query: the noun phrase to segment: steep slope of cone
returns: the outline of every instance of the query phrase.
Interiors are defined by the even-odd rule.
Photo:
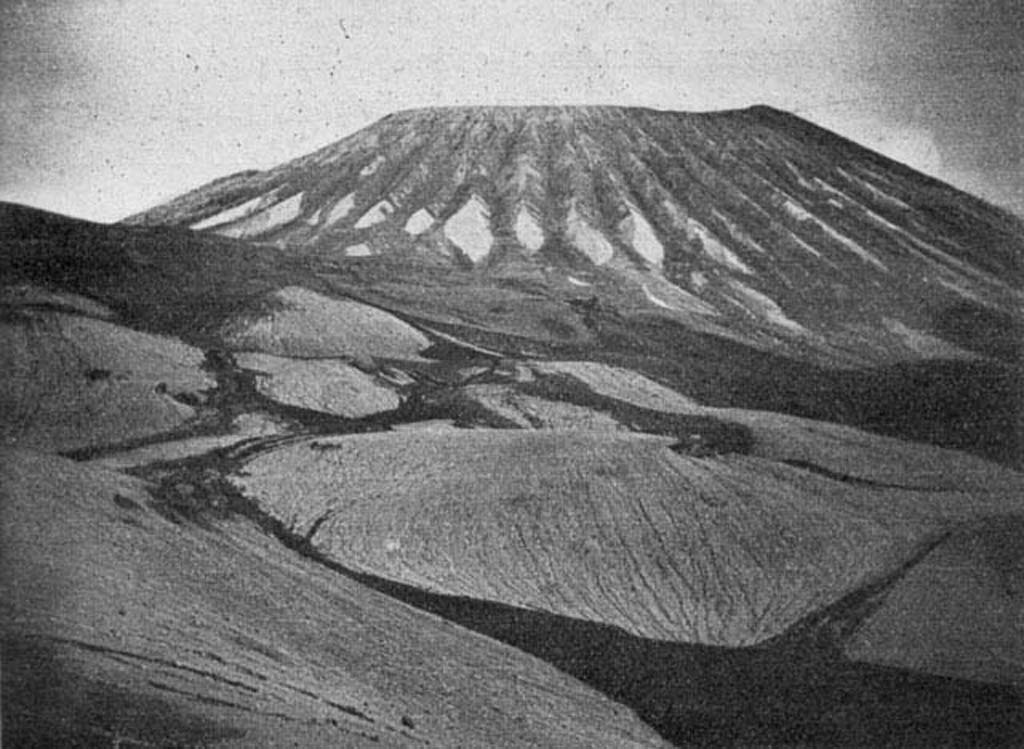
[[[951,342],[935,335],[975,308],[1015,314],[1021,302],[1024,224],[1012,216],[787,114],[762,107],[732,112],[694,114],[608,107],[482,107],[414,110],[392,115],[334,145],[269,171],[234,175],[129,219],[131,223],[171,225],[274,244],[288,250],[332,259],[416,256],[499,274],[527,266],[600,274],[635,295],[637,305],[696,324],[718,324],[748,333],[767,345],[779,341],[872,359],[890,347],[913,359],[937,351],[957,355]]]
[[[0,456],[4,520],[0,533],[0,637],[3,647],[4,740],[12,746],[382,746],[663,746],[662,742],[630,712],[542,662],[376,593],[287,549],[243,517],[196,523],[169,512],[142,480],[37,453],[4,450]]]

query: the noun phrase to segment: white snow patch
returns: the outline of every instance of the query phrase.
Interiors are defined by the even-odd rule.
[[[717,240],[706,227],[692,219],[688,219],[686,225],[687,234],[690,239],[699,238],[704,251],[711,259],[726,267],[748,274],[753,274],[752,269],[743,262],[739,257]]]
[[[901,321],[890,317],[884,317],[882,321],[885,328],[890,332],[899,337],[907,348],[926,357],[941,358],[956,358],[964,355],[971,356],[966,351],[942,339],[925,332],[912,328]]]
[[[789,215],[798,221],[803,221],[812,220],[813,216],[804,208],[793,200],[787,198],[784,202],[782,207]]]
[[[867,217],[874,222],[901,236],[914,245],[920,252],[916,253],[925,261],[944,269],[948,265],[956,268],[964,274],[990,283],[994,280],[992,276],[948,254],[932,244],[920,239],[901,227],[887,220],[870,209],[863,208]]]
[[[482,347],[460,339],[435,329],[424,326],[423,330],[430,334],[457,346],[490,357],[503,358],[503,355],[499,352]]]
[[[573,204],[567,218],[567,237],[573,246],[580,250],[596,265],[602,265],[610,260],[614,253],[613,247],[604,235],[592,227],[586,222]]]
[[[646,284],[643,284],[642,287],[645,294],[651,302],[660,307],[668,309],[676,309],[675,307],[656,296],[652,293]]]
[[[939,277],[935,279],[939,284],[947,288],[961,296],[972,301],[984,304],[985,303],[981,296],[959,284],[943,278]]]
[[[862,259],[883,271],[888,272],[888,268],[874,255],[863,248],[851,239],[833,229],[816,217],[813,221],[826,232],[829,236]]]
[[[386,199],[380,201],[365,212],[355,225],[355,229],[364,229],[382,222],[388,218],[394,211],[394,206]]]
[[[671,199],[666,197],[662,201],[662,206],[676,227],[680,227],[684,226],[686,218],[685,211]]]
[[[803,249],[817,258],[822,258],[822,254],[813,247],[796,235],[791,232],[788,232],[788,237]],[[826,260],[825,262],[834,267],[832,263]]]
[[[806,329],[798,323],[785,315],[776,302],[767,296],[731,278],[726,281],[732,289],[742,295],[752,308],[752,311],[771,322],[796,333],[805,333]]]
[[[664,248],[648,221],[631,205],[629,209],[629,215],[620,224],[620,229],[626,242],[651,265],[660,267],[664,258]]]
[[[385,161],[384,155],[378,155],[369,163],[361,169],[359,173],[361,177],[367,177],[373,175]]]
[[[346,257],[364,257],[371,256],[375,254],[371,248],[366,243],[361,243],[347,247],[346,246],[345,253]]]
[[[878,200],[902,209],[912,209],[909,205],[903,201],[883,191],[865,179],[859,176],[851,174],[840,168],[839,172],[843,174],[848,180],[865,188]]]
[[[567,276],[567,281],[571,284],[582,287],[588,287],[593,285],[589,283],[578,279],[572,276]]]
[[[870,220],[878,224],[891,231],[893,231],[905,236],[916,244],[921,242],[903,229],[870,209],[860,206],[864,212],[866,217]]]
[[[831,184],[817,177],[816,176],[813,180],[814,185],[819,189],[838,197],[838,198],[843,199],[846,197],[844,193],[836,188]]]
[[[254,198],[239,205],[205,219],[190,226],[192,230],[201,230],[222,225],[238,220],[247,216],[255,210],[263,196]]]
[[[785,160],[785,164],[790,171],[796,178],[801,187],[808,190],[814,190],[815,186],[813,183],[809,182],[794,164],[788,160]]]
[[[311,215],[306,218],[305,221],[307,224],[313,226],[317,224],[323,211],[323,207],[320,207]]]
[[[522,195],[527,189],[531,182],[538,184],[543,181],[543,175],[534,162],[532,156],[525,154],[516,157],[515,168],[512,180],[516,195]]]
[[[339,200],[337,204],[331,210],[327,218],[326,224],[331,225],[344,218],[351,212],[355,204],[355,193],[349,193]]]
[[[521,207],[518,211],[514,228],[515,234],[521,245],[532,252],[538,251],[542,246],[545,239],[544,232],[530,211],[526,207]]]
[[[444,229],[445,236],[474,262],[479,262],[490,252],[494,238],[490,230],[490,218],[488,206],[474,194],[445,224]]]
[[[706,316],[718,316],[718,311],[699,297],[664,278],[659,272],[655,271],[640,272],[636,271],[624,271],[627,277],[638,285],[649,301],[657,306],[681,312]]]
[[[666,299],[674,308],[707,316],[717,316],[718,312],[711,306],[689,292],[670,282],[661,277],[653,277],[652,282],[661,298]]]
[[[409,217],[405,225],[404,230],[409,234],[413,236],[417,236],[430,229],[435,220],[432,214],[426,208],[421,208]]]
[[[251,215],[232,225],[217,231],[222,235],[231,237],[242,238],[256,236],[293,221],[300,216],[303,193],[300,192],[283,201],[257,213]]]

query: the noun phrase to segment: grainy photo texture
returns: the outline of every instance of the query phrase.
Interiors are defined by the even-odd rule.
[[[0,736],[5,747],[990,747],[1024,745],[1024,86],[1024,6],[1013,0],[869,0],[333,1],[7,0],[0,8]]]

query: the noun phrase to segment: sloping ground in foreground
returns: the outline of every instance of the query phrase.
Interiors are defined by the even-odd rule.
[[[390,433],[307,440],[259,454],[244,464],[233,481],[265,511],[329,559],[347,567],[437,593],[487,600],[615,626],[640,637],[731,646],[757,643],[781,634],[791,625],[860,588],[888,576],[947,532],[964,513],[989,514],[1024,505],[1011,471],[1002,491],[984,496],[860,485],[764,458],[736,454],[702,458],[679,454],[661,437],[604,432],[481,430]]]
[[[0,323],[0,437],[6,443],[52,450],[65,450],[123,442],[174,430],[194,418],[202,391],[216,386],[215,379],[201,369],[204,353],[173,338],[144,333],[101,320],[60,313],[24,311]]]
[[[241,516],[196,524],[163,515],[143,481],[25,450],[0,453],[3,522],[0,543],[0,631],[3,643],[4,738],[13,746],[110,745],[326,746],[660,746],[660,740],[629,711],[537,659],[392,600],[291,552]]]

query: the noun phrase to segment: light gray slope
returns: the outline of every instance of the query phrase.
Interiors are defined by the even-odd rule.
[[[306,440],[268,451],[245,462],[233,481],[266,511],[328,558],[354,569],[435,592],[494,601],[617,626],[641,637],[720,645],[750,645],[780,634],[796,622],[864,586],[886,577],[965,518],[1024,511],[1024,482],[1018,474],[993,467],[988,489],[905,488],[844,481],[770,459],[740,455],[699,458],[672,452],[670,438],[597,431],[427,430]]]
[[[1011,515],[997,516],[966,525],[933,551],[907,574],[887,595],[883,605],[867,619],[847,645],[846,652],[853,659],[952,677],[1013,684],[1024,690],[1024,512]]]
[[[350,418],[356,418],[397,408],[401,402],[398,395],[375,378],[338,359],[297,359],[254,353],[241,353],[234,358],[239,369],[254,373],[258,392],[278,403]]]
[[[430,341],[424,334],[385,311],[352,300],[331,298],[300,287],[284,287],[263,298],[253,311],[240,313],[226,324],[220,334],[227,346],[235,350],[246,350],[287,357],[332,357],[363,358],[368,357],[417,359],[419,352],[429,347]]]
[[[4,451],[0,453],[0,633],[3,643],[4,739],[12,745],[57,745],[380,746],[608,746],[660,746],[662,742],[631,713],[536,659],[380,595],[289,550],[241,516],[198,525],[159,514],[143,481],[30,451]]]

